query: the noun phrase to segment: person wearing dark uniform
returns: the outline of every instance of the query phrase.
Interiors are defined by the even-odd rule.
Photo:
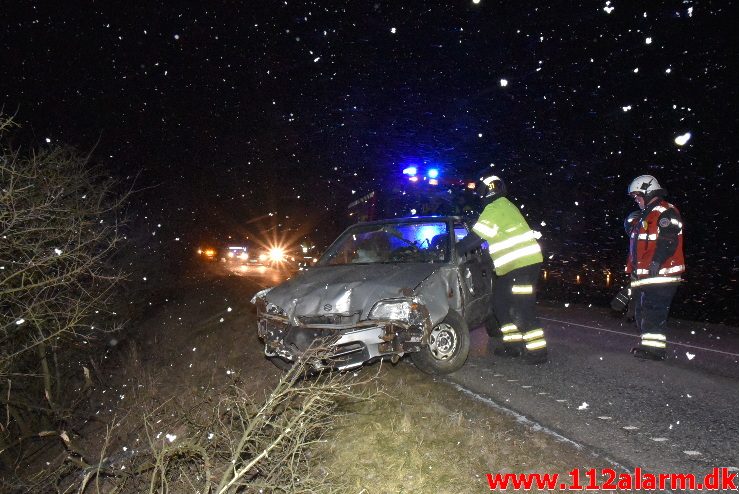
[[[631,287],[635,305],[634,309],[635,322],[641,338],[639,345],[631,350],[633,356],[644,359],[663,360],[666,356],[667,341],[666,334],[666,325],[672,300],[685,270],[683,250],[683,223],[678,209],[664,199],[667,193],[652,175],[643,175],[634,179],[628,187],[628,193],[638,204],[640,211],[638,215],[631,214],[627,222],[631,222],[629,249],[626,272],[631,278]]]
[[[487,242],[497,278],[493,295],[493,304],[496,317],[500,323],[503,341],[503,354],[511,356],[523,356],[528,363],[539,364],[547,361],[547,350],[544,332],[535,314],[536,288],[543,256],[537,240],[539,234],[531,229],[518,208],[506,196],[506,186],[498,176],[490,175],[481,178],[480,193],[484,199],[485,207],[469,234],[458,243],[459,252],[468,252],[480,247],[483,241]]]

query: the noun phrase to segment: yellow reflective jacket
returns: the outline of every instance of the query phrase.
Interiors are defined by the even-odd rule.
[[[537,235],[529,226],[517,207],[506,198],[502,196],[486,206],[472,230],[489,243],[490,254],[494,263],[496,274],[500,276],[504,275],[515,269],[544,262],[540,247],[536,239]]]

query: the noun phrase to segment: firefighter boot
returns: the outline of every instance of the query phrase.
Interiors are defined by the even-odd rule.
[[[524,352],[524,347],[523,343],[505,343],[501,346],[497,346],[493,351],[493,354],[497,356],[504,357],[514,357],[512,358],[520,357]]]
[[[642,347],[635,347],[631,349],[631,353],[637,358],[648,360],[654,360],[658,361],[665,360],[666,356],[666,353],[664,349],[650,349],[648,350]]]
[[[548,353],[546,347],[540,349],[534,350],[526,350],[523,355],[523,359],[527,364],[531,364],[533,365],[547,363],[548,361]]]

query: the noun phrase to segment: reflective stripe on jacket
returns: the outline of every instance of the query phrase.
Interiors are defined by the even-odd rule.
[[[530,228],[518,208],[505,197],[501,197],[486,206],[473,229],[480,237],[488,242],[490,253],[494,263],[496,274],[502,276],[515,269],[543,262],[543,258],[536,234]]]
[[[670,219],[671,226],[679,228],[677,236],[677,244],[674,252],[660,264],[657,276],[650,277],[649,268],[654,256],[660,232],[659,220],[661,215],[670,209],[676,218],[680,218],[679,212],[676,207],[663,199],[645,215],[642,220],[635,222],[630,234],[630,252],[627,260],[626,273],[634,273],[637,279],[632,282],[631,287],[656,284],[680,282],[680,276],[685,270],[685,265],[683,251],[683,236],[681,219]]]

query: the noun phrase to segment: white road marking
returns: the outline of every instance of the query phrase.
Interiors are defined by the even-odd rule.
[[[692,450],[686,450],[688,451],[683,451],[683,453],[690,456],[695,456],[700,455],[702,454],[698,451]]]
[[[668,439],[663,437],[654,437],[656,438],[651,438],[652,441],[659,442],[664,442],[668,441]]]
[[[632,426],[628,425],[630,426],[624,426],[623,429],[628,430],[638,430],[638,427],[636,426]]]
[[[523,390],[524,389],[528,389],[532,387],[531,385],[522,385]]]
[[[474,399],[514,417],[518,422],[529,426],[532,430],[544,432],[558,440],[568,443],[579,449],[583,449],[583,445],[556,432],[539,423],[532,420],[524,415],[517,412],[498,403],[489,397],[483,396],[472,391],[459,384],[448,381],[447,382],[460,391]],[[629,468],[607,457],[603,457],[605,461],[618,468],[624,471],[630,470]]]
[[[612,420],[612,417],[608,416],[599,416],[598,418],[602,420]]]
[[[635,334],[592,326],[574,323],[567,321],[539,317],[539,319],[547,321],[579,327],[612,333],[627,336],[638,339],[641,337]],[[683,347],[696,349],[709,352],[714,352],[735,357],[739,357],[739,353],[734,353],[693,345],[686,344],[667,340],[668,345],[682,346]]]

